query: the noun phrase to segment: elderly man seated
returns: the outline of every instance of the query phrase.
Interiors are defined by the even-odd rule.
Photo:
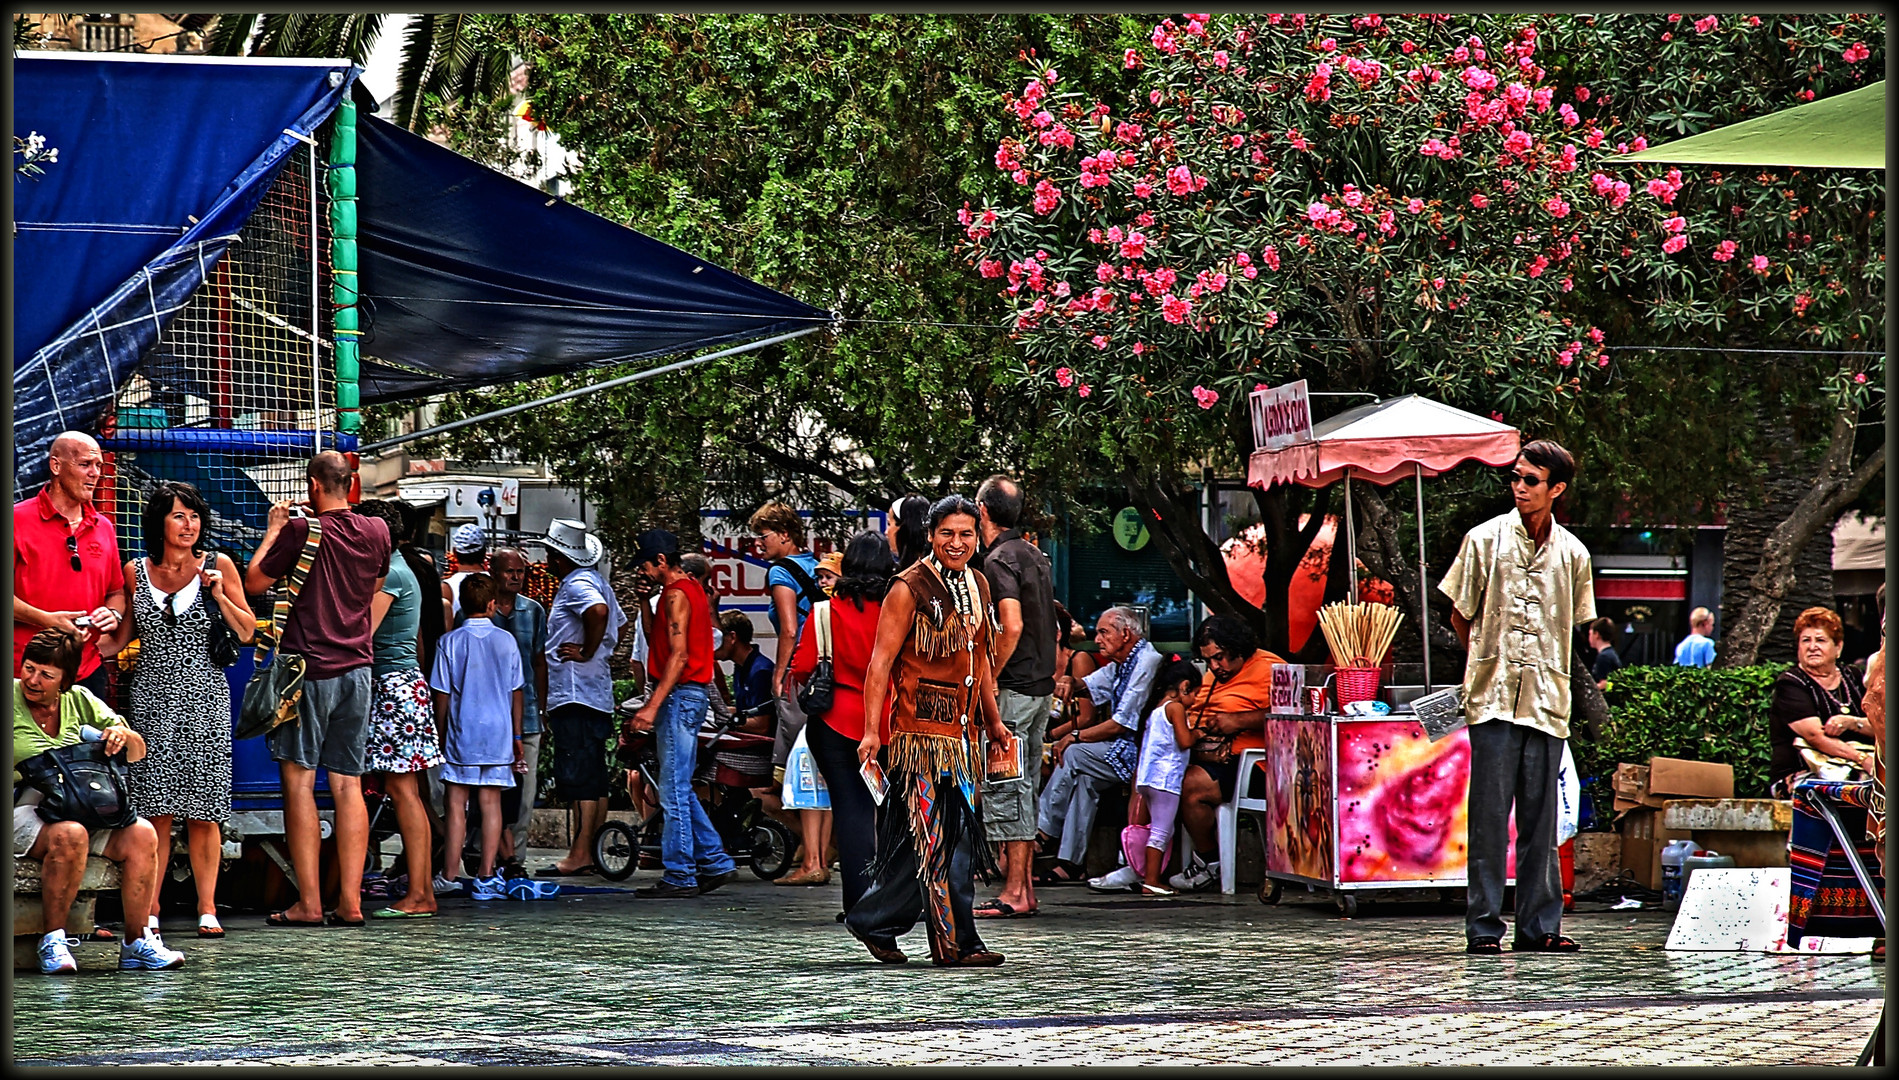
[[[1139,620],[1131,609],[1116,606],[1103,613],[1097,624],[1097,660],[1103,665],[1082,680],[1094,705],[1105,708],[1106,717],[1057,741],[1051,749],[1056,765],[1038,806],[1038,842],[1044,853],[1054,846],[1055,862],[1037,884],[1073,884],[1083,879],[1082,867],[1101,793],[1133,780],[1144,708],[1162,657],[1142,635]],[[1058,679],[1057,695],[1065,692]]]
[[[1258,648],[1252,629],[1242,621],[1214,616],[1202,623],[1194,639],[1196,652],[1209,666],[1201,689],[1188,710],[1197,738],[1183,781],[1179,814],[1193,844],[1180,872],[1168,880],[1175,890],[1204,890],[1220,880],[1217,846],[1217,808],[1232,798],[1238,777],[1234,741],[1241,733],[1262,731],[1271,702],[1272,666],[1287,662],[1274,653]]]
[[[65,921],[77,895],[90,853],[121,864],[123,911],[150,912],[160,870],[158,837],[152,825],[141,817],[125,828],[92,832],[76,821],[44,822],[37,813],[41,793],[21,784],[19,762],[57,747],[97,738],[110,754],[124,750],[131,761],[141,759],[147,750],[143,738],[87,689],[73,685],[82,659],[77,639],[52,628],[36,634],[24,649],[20,677],[14,681],[14,779],[16,787],[13,827],[14,856],[41,860],[42,938],[37,949],[42,974],[72,973],[78,969],[69,947],[78,940],[66,936]],[[183,953],[167,948],[152,928],[120,945],[120,970],[165,969],[183,965]]]

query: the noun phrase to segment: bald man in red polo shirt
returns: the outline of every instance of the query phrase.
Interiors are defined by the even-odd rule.
[[[94,508],[92,498],[103,471],[103,454],[95,439],[81,432],[67,431],[54,438],[49,455],[50,480],[35,497],[14,505],[14,676],[19,678],[23,651],[33,635],[46,628],[56,628],[79,637],[84,643],[77,681],[103,700],[106,695],[106,673],[94,641],[118,626],[129,602],[113,520]],[[76,625],[81,618],[90,620],[90,626]]]

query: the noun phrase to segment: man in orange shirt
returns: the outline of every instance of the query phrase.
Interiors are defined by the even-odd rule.
[[[1199,736],[1182,783],[1180,816],[1195,847],[1181,872],[1169,878],[1169,885],[1181,891],[1200,891],[1220,882],[1217,846],[1217,808],[1231,799],[1238,779],[1233,744],[1238,734],[1261,731],[1271,702],[1272,666],[1287,662],[1277,655],[1259,648],[1253,630],[1240,620],[1216,616],[1203,622],[1194,639],[1196,653],[1207,662],[1208,672],[1190,710],[1190,721]]]

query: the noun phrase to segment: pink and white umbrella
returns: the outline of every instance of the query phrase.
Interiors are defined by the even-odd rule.
[[[1427,690],[1431,684],[1422,479],[1437,475],[1470,460],[1499,467],[1513,463],[1519,454],[1520,434],[1514,427],[1415,395],[1406,395],[1353,408],[1312,426],[1312,440],[1280,448],[1255,450],[1249,461],[1248,485],[1264,489],[1285,482],[1320,488],[1342,479],[1346,482],[1346,518],[1353,596],[1357,596],[1355,527],[1349,492],[1353,478],[1385,486],[1410,475],[1417,485],[1420,602]]]

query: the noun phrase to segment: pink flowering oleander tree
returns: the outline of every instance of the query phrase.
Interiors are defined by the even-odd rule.
[[[1609,352],[1621,341],[1750,344],[1793,341],[1815,324],[1824,342],[1870,342],[1883,315],[1883,227],[1851,223],[1884,186],[1836,176],[1783,185],[1838,228],[1790,233],[1778,208],[1734,211],[1736,200],[1769,201],[1776,178],[1754,183],[1617,160],[1649,143],[1856,85],[1882,61],[1883,27],[1815,16],[1765,23],[1696,16],[1184,16],[1155,26],[1148,48],[1127,51],[1130,99],[1109,104],[1066,92],[1059,72],[1033,67],[1005,103],[1018,129],[995,152],[1018,197],[963,212],[968,260],[1012,305],[1023,390],[1041,400],[1055,434],[1048,447],[1121,477],[1175,569],[1215,611],[1252,620],[1269,644],[1284,645],[1286,586],[1332,501],[1331,493],[1279,489],[1254,495],[1267,530],[1266,607],[1258,611],[1236,595],[1184,478],[1191,469],[1241,470],[1252,443],[1244,395],[1255,386],[1306,378],[1316,391],[1424,394],[1526,427],[1586,436],[1671,399],[1705,409],[1759,392],[1732,364]],[[1421,597],[1381,498],[1356,484],[1363,561],[1397,585],[1399,602],[1415,619]],[[1796,396],[1848,410],[1879,376],[1864,356],[1799,372]],[[1598,490],[1683,488],[1679,477],[1717,471],[1659,466],[1601,445]]]
[[[1255,609],[1236,594],[1182,475],[1192,465],[1242,468],[1252,440],[1246,396],[1254,387],[1306,378],[1314,391],[1417,392],[1487,414],[1533,415],[1577,394],[1608,365],[1604,333],[1567,309],[1567,299],[1599,248],[1626,229],[1658,229],[1668,209],[1603,170],[1615,139],[1550,78],[1534,22],[1488,17],[1188,16],[1159,23],[1147,48],[1126,54],[1137,87],[1129,102],[1106,104],[1064,91],[1059,71],[1034,71],[1006,103],[1020,128],[998,146],[994,163],[1015,181],[1018,199],[964,211],[969,262],[1012,303],[1022,388],[1045,402],[1062,450],[1098,461],[1122,479],[1175,569],[1216,612],[1250,620],[1277,651],[1286,651],[1286,587],[1332,501],[1329,490],[1255,492],[1267,533],[1266,608]],[[1384,572],[1415,619],[1417,580],[1395,565]],[[1379,498],[1360,484],[1360,513]]]

